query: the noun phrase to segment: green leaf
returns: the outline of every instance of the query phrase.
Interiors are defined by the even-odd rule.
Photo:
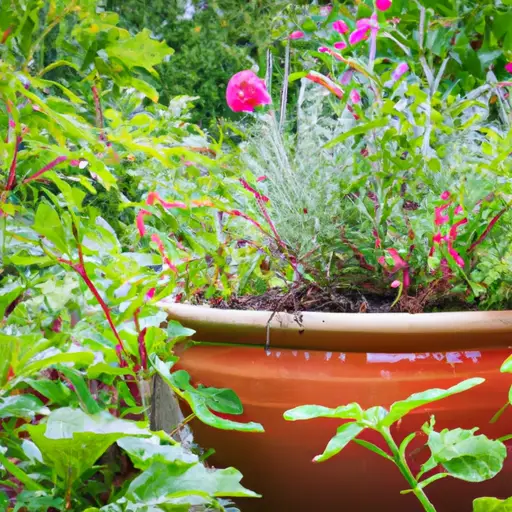
[[[60,381],[55,381],[47,379],[31,379],[27,378],[22,381],[55,404],[61,405],[68,405],[71,395],[71,390]]]
[[[217,497],[259,497],[259,495],[243,487],[240,483],[243,475],[234,468],[220,469],[208,469],[199,463],[189,467],[173,463],[168,464],[157,462],[133,480],[128,489],[125,496],[129,501],[136,503],[145,503],[163,497],[169,497],[198,492]]]
[[[352,440],[360,434],[366,427],[360,425],[356,422],[349,422],[342,425],[337,429],[337,433],[329,442],[326,448],[322,454],[314,457],[312,462],[322,462],[332,457],[338,453]]]
[[[31,490],[44,490],[44,488],[40,485],[9,459],[9,458],[5,456],[1,449],[0,451],[0,466],[3,466],[3,468],[23,484],[26,489]]]
[[[27,428],[32,440],[40,450],[46,464],[54,469],[59,477],[64,480],[66,486],[72,485],[86,470],[90,469],[112,444],[123,437],[137,435],[149,436],[149,432],[137,426],[134,422],[118,419],[104,411],[94,416],[86,414],[79,409],[61,408],[52,412],[46,425],[28,426]]]
[[[411,411],[415,409],[436,401],[449,397],[453,395],[470,389],[482,383],[486,380],[482,378],[473,378],[460,382],[460,383],[445,390],[436,388],[411,395],[407,399],[393,403],[388,414],[381,423],[381,426],[388,427],[403,417]]]
[[[385,118],[380,118],[365,124],[359,125],[335,138],[323,146],[326,150],[338,144],[353,136],[363,134],[371,130],[372,130],[389,126],[389,120]]]
[[[170,320],[168,324],[167,329],[167,333],[172,340],[176,342],[180,341],[191,336],[197,331],[184,327],[178,322],[174,320]]]
[[[37,233],[42,235],[51,242],[52,242],[59,251],[64,254],[67,252],[66,234],[59,215],[51,206],[44,202],[40,202],[36,212],[33,228]]]
[[[5,398],[0,398],[0,419],[11,417],[22,418],[29,418],[33,419],[35,415],[46,415],[50,413],[49,409],[35,396],[27,394],[8,396]]]
[[[122,61],[124,65],[129,68],[136,67],[142,67],[151,73],[155,73],[153,66],[160,64],[166,57],[171,56],[175,51],[164,42],[160,42],[151,38],[151,32],[147,29],[144,30],[133,37],[122,40],[118,40],[113,45],[107,46],[105,50],[110,58],[116,58]]]
[[[426,463],[429,467],[441,464],[452,477],[470,482],[481,482],[494,477],[502,469],[507,453],[505,445],[501,441],[491,440],[484,435],[477,435],[473,434],[479,429],[466,430],[458,428],[453,430],[444,429],[440,432],[431,431],[427,443],[431,451],[431,458],[435,465]]]
[[[205,397],[201,394],[201,390],[197,391],[193,388],[182,391],[176,385],[170,373],[170,369],[173,363],[165,363],[158,358],[155,354],[151,354],[149,358],[151,364],[162,378],[171,388],[176,393],[183,399],[187,401],[192,410],[202,422],[213,427],[225,430],[233,430],[249,432],[264,432],[263,428],[260,424],[252,422],[246,423],[237,422],[221,418],[213,414],[208,407],[208,401],[210,397]]]
[[[361,420],[364,412],[357,402],[347,405],[338,407],[333,409],[322,406],[312,405],[303,405],[289,410],[284,413],[284,419],[289,421],[306,420],[317,418],[332,418]]]
[[[510,498],[503,500],[497,498],[489,497],[482,497],[474,500],[473,503],[473,512],[512,512],[512,498]]]
[[[223,430],[233,430],[245,432],[265,432],[261,424],[253,422],[243,423],[221,418],[211,412],[208,407],[208,401],[200,393],[188,391],[183,392],[183,398],[187,401],[192,410],[196,415],[199,420],[208,425]]]
[[[74,388],[74,390],[79,399],[84,410],[90,414],[95,414],[100,412],[100,408],[90,392],[88,385],[82,376],[74,369],[60,366],[56,368],[70,381]]]
[[[239,398],[233,390],[225,388],[221,388],[205,387],[199,386],[197,391],[206,398],[206,404],[208,408],[214,411],[226,414],[239,415],[243,413],[243,406]]]
[[[116,376],[131,375],[136,375],[130,368],[126,367],[124,368],[116,366],[112,366],[106,363],[102,362],[90,366],[87,370],[87,375],[88,379],[98,379],[102,375]]]
[[[500,369],[501,372],[506,373],[512,373],[512,355],[511,355],[504,361]]]
[[[22,375],[28,376],[44,368],[63,363],[72,363],[78,366],[89,366],[94,360],[94,356],[92,352],[78,351],[76,352],[60,353],[38,360],[32,362],[22,369]]]
[[[150,438],[125,437],[117,441],[118,446],[127,452],[135,468],[142,470],[146,470],[155,462],[161,462],[166,463],[170,462],[179,464],[180,463],[189,466],[199,461],[198,456],[185,449],[180,444],[172,445],[162,445],[158,437],[154,436]]]
[[[393,460],[385,451],[378,447],[374,444],[361,439],[354,439],[353,441],[357,444],[362,446],[370,451],[371,451],[377,454],[382,457],[387,459],[391,461]]]

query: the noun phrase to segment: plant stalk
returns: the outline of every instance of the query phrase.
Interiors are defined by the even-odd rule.
[[[409,485],[414,494],[420,502],[426,512],[436,512],[435,508],[426,495],[421,487],[419,486],[417,481],[414,477],[405,459],[401,454],[400,451],[391,434],[389,428],[384,428],[379,430],[391,451],[393,459],[405,479]]]

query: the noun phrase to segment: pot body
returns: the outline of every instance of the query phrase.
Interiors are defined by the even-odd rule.
[[[484,377],[486,382],[470,390],[414,411],[393,427],[392,434],[398,442],[414,431],[418,433],[408,449],[408,462],[414,473],[429,456],[421,426],[435,414],[436,429],[480,427],[482,433],[494,438],[512,433],[512,411],[506,410],[496,423],[490,423],[491,418],[506,403],[512,378],[499,372],[501,364],[511,353],[503,338],[490,332],[487,338],[482,336],[480,349],[473,345],[464,351],[462,338],[456,341],[460,346],[458,350],[440,351],[415,351],[416,344],[427,347],[426,332],[421,340],[410,339],[406,350],[391,352],[299,349],[283,346],[266,349],[240,336],[239,343],[222,344],[219,325],[212,331],[202,323],[200,309],[195,320],[188,317],[190,310],[171,310],[171,316],[189,327],[198,329],[199,337],[208,341],[181,350],[180,366],[191,374],[194,383],[234,389],[244,403],[244,415],[235,419],[263,423],[265,434],[251,434],[216,430],[197,422],[193,423],[195,439],[202,447],[216,449],[209,461],[217,467],[234,466],[243,473],[245,486],[263,495],[260,500],[239,500],[240,510],[266,512],[327,510],[374,511],[422,511],[412,494],[400,495],[407,486],[394,464],[356,444],[350,444],[338,455],[323,463],[312,463],[313,457],[321,453],[341,422],[333,419],[288,422],[283,419],[283,412],[298,405],[315,404],[331,407],[357,402],[364,408],[376,405],[387,407],[411,394],[433,388],[447,388],[467,378]],[[439,512],[472,511],[472,499],[482,496],[508,497],[512,495],[512,456],[499,475],[488,482],[477,484],[467,483],[447,478],[437,481],[427,488],[427,494]],[[385,448],[377,434],[366,431],[359,437]],[[228,322],[225,328],[233,340],[236,322]],[[340,348],[349,343],[340,331]]]

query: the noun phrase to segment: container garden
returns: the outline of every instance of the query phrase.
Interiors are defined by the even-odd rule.
[[[179,347],[181,367],[189,372],[195,382],[211,386],[233,388],[244,404],[244,420],[262,422],[266,433],[256,435],[215,430],[197,422],[192,424],[196,439],[200,445],[216,450],[209,462],[219,467],[234,466],[243,472],[245,485],[264,495],[261,500],[238,502],[243,511],[357,510],[362,512],[380,510],[422,510],[413,496],[399,494],[406,486],[398,471],[385,460],[355,444],[350,444],[337,456],[321,464],[312,463],[312,458],[321,452],[340,424],[339,420],[324,419],[292,423],[283,420],[285,410],[304,404],[318,404],[330,407],[357,402],[364,408],[376,405],[387,407],[393,402],[429,388],[447,388],[469,377],[483,377],[487,382],[466,392],[412,412],[392,432],[400,442],[410,432],[418,431],[433,413],[438,428],[478,428],[489,437],[496,438],[512,433],[512,414],[507,409],[495,424],[489,422],[506,401],[510,380],[507,374],[500,373],[500,366],[510,353],[509,345],[512,338],[512,311],[408,314],[393,313],[373,314],[328,313],[276,314],[266,329],[271,312],[222,310],[174,303],[167,307],[169,317],[196,331],[192,343]],[[448,479],[440,480],[428,488],[428,495],[439,512],[470,510],[472,499],[482,496],[509,497],[512,463],[506,459],[504,470],[486,483],[474,484]],[[425,440],[418,436],[418,446],[411,444],[408,461],[413,470],[427,459],[428,448],[421,449]],[[364,433],[363,438],[385,448],[379,438]]]

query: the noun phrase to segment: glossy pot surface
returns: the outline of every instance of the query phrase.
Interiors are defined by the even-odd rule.
[[[433,413],[436,418],[436,429],[480,427],[481,431],[493,438],[512,433],[512,410],[507,410],[496,423],[490,424],[491,417],[506,403],[512,379],[498,370],[510,353],[508,345],[512,339],[512,313],[441,313],[417,320],[410,315],[356,315],[366,322],[343,314],[323,318],[329,329],[322,330],[322,313],[311,320],[311,314],[304,314],[301,327],[289,318],[271,329],[270,348],[266,350],[268,312],[217,311],[199,307],[169,306],[170,317],[198,331],[194,339],[207,342],[181,350],[180,366],[190,372],[195,383],[235,389],[246,409],[241,420],[261,422],[265,429],[265,434],[250,434],[215,430],[197,422],[193,425],[196,441],[205,448],[214,448],[216,452],[209,461],[219,467],[234,466],[244,474],[243,485],[264,495],[261,500],[240,500],[240,510],[265,512],[342,510],[359,511],[422,511],[413,496],[399,494],[407,485],[393,464],[353,443],[331,460],[316,465],[311,459],[323,450],[341,422],[331,419],[291,422],[283,420],[285,410],[304,404],[317,404],[331,407],[357,402],[364,408],[376,405],[388,407],[393,402],[429,388],[447,388],[469,377],[484,377],[487,382],[470,390],[411,413],[391,430],[398,442],[415,430],[419,433],[408,449],[408,461],[414,472],[429,456],[420,429]],[[445,478],[430,485],[427,494],[439,512],[472,511],[471,500],[480,496],[512,497],[512,460],[511,456],[500,475],[487,482],[476,485]],[[369,431],[360,437],[385,448],[380,439]],[[307,330],[308,348],[300,340],[294,348],[294,339],[301,339]],[[438,336],[446,342],[447,349],[441,351]],[[399,331],[397,337],[389,330],[393,327]],[[484,315],[489,315],[487,332]]]

